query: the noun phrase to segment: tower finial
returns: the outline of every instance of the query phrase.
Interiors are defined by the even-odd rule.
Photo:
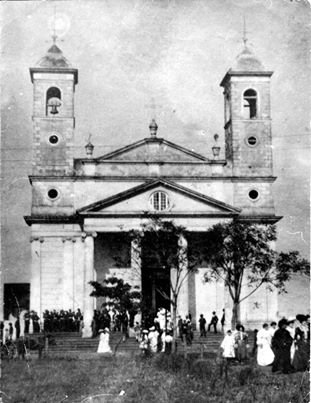
[[[248,42],[247,36],[246,23],[245,14],[243,17],[243,36],[242,41],[243,39],[244,47],[248,46],[247,45],[247,40]]]

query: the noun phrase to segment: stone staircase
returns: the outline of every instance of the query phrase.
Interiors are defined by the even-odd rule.
[[[96,353],[99,341],[99,337],[93,338],[82,338],[81,334],[73,332],[69,333],[51,333],[55,341],[55,345],[49,345],[48,350],[49,355],[60,355],[70,353],[90,353],[88,354]],[[199,331],[194,331],[194,338],[191,346],[187,346],[187,353],[211,353],[215,354],[218,350],[224,336],[221,332],[216,334],[212,332],[208,333],[206,338],[199,338]],[[135,355],[140,353],[139,345],[135,338],[128,338],[124,343],[122,340],[122,334],[119,332],[112,332],[110,335],[110,345],[113,352],[122,353],[127,353]],[[177,351],[181,353],[184,351],[184,346],[180,338],[177,341]],[[249,332],[249,343],[252,349],[254,340],[252,332]]]

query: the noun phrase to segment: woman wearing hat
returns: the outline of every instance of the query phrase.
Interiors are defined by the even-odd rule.
[[[97,351],[97,353],[110,353],[112,352],[110,347],[109,344],[109,329],[107,328],[103,329],[99,329],[99,343]]]
[[[309,349],[308,334],[308,330],[307,317],[304,315],[296,315],[297,322],[296,320],[295,339],[295,354],[293,360],[293,366],[296,371],[304,371],[308,369],[309,365]]]
[[[287,329],[288,321],[284,318],[279,321],[278,325],[278,329],[275,333],[272,340],[272,347],[275,357],[272,368],[272,372],[284,373],[287,374],[293,372],[293,369],[290,362],[290,351],[293,340],[289,333]]]

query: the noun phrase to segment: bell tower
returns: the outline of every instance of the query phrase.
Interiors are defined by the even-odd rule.
[[[262,222],[273,221],[275,216],[272,185],[276,178],[273,175],[272,135],[271,130],[270,82],[273,72],[265,69],[261,62],[248,46],[244,26],[243,50],[238,56],[232,68],[227,72],[220,85],[224,88],[225,150],[228,170],[232,176],[233,188],[233,197],[235,206],[241,208],[240,219],[253,220]]]
[[[259,60],[246,44],[246,39],[244,39],[244,47],[242,51],[238,56],[233,66],[226,74],[220,85],[224,88],[225,124],[226,152],[226,158],[233,175],[259,176],[272,175],[272,149],[270,99],[270,79],[273,73],[272,71],[267,71]]]
[[[74,98],[75,86],[78,81],[78,70],[71,67],[71,66],[55,42],[57,38],[53,37],[53,44],[49,49],[46,55],[38,62],[36,67],[30,68],[30,74],[33,87],[33,175],[60,176],[72,173],[73,165],[73,147],[75,120],[74,113]]]

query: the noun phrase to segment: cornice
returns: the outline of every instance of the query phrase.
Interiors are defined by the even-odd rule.
[[[35,182],[50,182],[65,181],[82,182],[91,180],[92,181],[100,181],[109,182],[118,181],[122,182],[145,181],[143,182],[157,179],[161,179],[179,182],[198,181],[218,181],[241,182],[273,182],[278,178],[275,176],[222,176],[218,175],[212,176],[160,176],[162,177],[154,176],[110,176],[80,175],[48,176],[30,175],[29,178],[30,183]]]

